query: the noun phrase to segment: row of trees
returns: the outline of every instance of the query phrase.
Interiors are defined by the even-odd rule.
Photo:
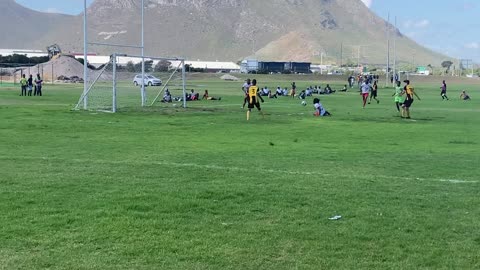
[[[28,64],[34,65],[42,63],[48,62],[49,60],[48,56],[40,57],[27,57],[26,55],[16,54],[12,54],[14,55],[10,55],[4,56],[0,55],[0,64],[7,65],[30,65]]]
[[[153,65],[153,61],[149,60],[151,61],[145,61],[145,72],[165,72],[169,71],[170,68],[172,63],[166,60],[162,60],[160,61],[155,65]],[[142,63],[138,63],[134,64],[131,60],[125,65],[127,66],[121,66],[117,67],[118,70],[130,72],[134,73],[138,73],[142,71]],[[194,68],[187,64],[185,66],[186,72],[205,72],[205,69],[201,68]]]
[[[171,64],[171,62],[164,60],[159,61],[154,67],[153,65],[153,61],[149,60],[150,61],[145,61],[145,72],[164,72],[168,71]],[[130,62],[128,62],[126,66],[119,68],[128,72],[132,72],[137,73],[142,71],[142,62],[134,64],[131,60]]]

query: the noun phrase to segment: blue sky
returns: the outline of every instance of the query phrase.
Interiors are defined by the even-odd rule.
[[[397,26],[402,33],[410,37],[419,43],[430,48],[453,57],[462,58],[474,59],[477,63],[480,62],[480,35],[477,34],[480,27],[480,21],[476,17],[480,12],[480,0],[457,0],[453,1],[449,0],[361,0],[377,14],[386,19],[390,11],[391,23],[397,15]],[[20,4],[36,10],[51,12],[58,12],[70,14],[79,14],[83,8],[83,0],[15,0]],[[90,4],[94,0],[86,0]]]

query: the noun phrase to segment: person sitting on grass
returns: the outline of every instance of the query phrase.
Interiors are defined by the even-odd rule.
[[[276,98],[274,99],[278,98],[277,95],[276,91],[275,93],[274,93],[270,91],[268,95],[269,98],[271,99]]]
[[[466,101],[471,100],[470,96],[467,94],[465,90],[463,90],[460,96],[460,99],[464,101]]]
[[[305,100],[306,96],[306,91],[304,90],[302,90],[298,96],[299,99],[304,100]]]
[[[347,92],[347,85],[343,85],[345,86],[339,91],[342,92]]]
[[[311,87],[309,88],[305,91],[307,97],[308,96],[312,96],[313,94],[313,88]]]
[[[277,95],[282,96],[283,94],[283,92],[280,86],[278,86],[276,90],[276,95],[279,96]]]
[[[171,103],[172,101],[172,97],[170,92],[168,88],[165,91],[165,93],[161,102],[167,103]]]
[[[282,96],[288,96],[288,89],[286,88],[284,88],[282,92]]]
[[[320,116],[331,116],[331,114],[327,111],[325,109],[321,103],[319,98],[315,98],[313,101],[315,110],[314,115],[315,116],[319,117]]]
[[[195,101],[199,99],[199,93],[195,93],[194,89],[191,89],[191,93],[187,95],[187,101]]]
[[[209,96],[208,90],[205,90],[205,92],[202,98],[203,101],[203,99],[208,100],[221,100],[221,97],[218,98],[212,97]]]
[[[328,83],[324,90],[324,94],[330,94],[335,93],[335,90],[332,90],[332,89],[329,85]]]

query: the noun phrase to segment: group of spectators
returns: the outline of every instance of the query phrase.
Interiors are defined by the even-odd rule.
[[[183,101],[183,97],[172,97],[172,95],[168,88],[165,91],[165,93],[161,102],[168,103],[170,103],[174,101]],[[186,94],[186,101],[196,101],[200,100],[200,93],[194,91],[196,90],[192,89],[191,89],[189,93]],[[202,100],[221,100],[221,97],[218,97],[218,98],[210,96],[208,90],[205,90],[205,91],[202,97]]]
[[[328,83],[323,90],[321,86],[310,86],[303,90],[297,95],[295,90],[293,88],[289,91],[287,87],[282,87],[278,86],[275,91],[270,90],[268,87],[264,87],[260,88],[259,93],[260,96],[271,98],[277,98],[282,96],[287,97],[296,97],[300,99],[304,99],[308,96],[313,96],[314,94],[323,95],[327,95],[332,94],[336,92],[336,90],[332,89]],[[347,88],[345,84],[345,86],[341,91],[346,92]],[[245,90],[245,85],[241,88]],[[244,83],[247,84],[247,82]]]
[[[37,74],[36,78],[34,80],[33,75],[29,75],[29,76],[28,80],[25,75],[26,74],[23,74],[20,80],[21,89],[21,93],[20,96],[32,96],[32,90],[33,92],[33,96],[42,96],[42,92],[43,80],[41,79],[40,74]]]

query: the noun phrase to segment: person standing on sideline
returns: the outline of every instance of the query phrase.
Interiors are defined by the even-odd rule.
[[[364,81],[361,86],[361,93],[360,93],[362,97],[363,101],[363,108],[365,108],[369,95],[371,88],[370,84],[367,83],[367,81]]]
[[[378,105],[380,101],[377,98],[378,93],[376,92],[378,92],[378,88],[377,81],[374,81],[374,82],[371,93],[369,102],[367,103],[370,104],[372,99],[372,98],[376,100]]]
[[[408,119],[412,118],[410,116],[410,108],[414,101],[414,96],[418,98],[418,100],[421,100],[419,96],[416,93],[413,86],[411,85],[409,80],[405,80],[404,83],[406,83],[404,89],[406,96],[405,100],[402,107],[403,107],[402,116],[403,117]]]
[[[259,99],[262,103],[264,102],[263,98],[259,95],[258,90],[257,83],[256,79],[253,79],[251,86],[249,87],[248,94],[248,104],[247,117],[247,121],[249,121],[250,117],[251,110],[256,107],[258,110],[262,115],[263,118],[264,116],[264,115],[261,109]]]
[[[37,76],[35,80],[36,87],[35,89],[34,96],[42,96],[42,87],[43,81],[40,76],[40,74],[37,74]]]
[[[242,90],[244,94],[244,101],[243,103],[242,108],[243,110],[245,106],[248,102],[248,92],[251,85],[251,80],[249,79],[247,79],[243,85],[242,88]]]
[[[445,80],[443,80],[442,85],[440,88],[441,90],[441,94],[442,100],[446,100],[445,99],[448,101],[449,99],[446,94],[447,90],[447,86]]]
[[[401,107],[404,101],[403,92],[403,90],[401,86],[401,82],[399,81],[396,82],[395,93],[392,95],[395,97],[395,101],[396,107],[399,113],[400,111],[401,113]]]
[[[33,77],[34,76],[30,75],[28,81],[27,79],[28,89],[28,96],[32,96],[33,84]]]
[[[20,79],[21,89],[21,95],[19,96],[27,96],[27,80],[24,73],[23,75],[22,73],[22,78]]]
[[[296,92],[296,83],[294,82],[293,81],[292,86],[291,97],[294,98],[295,98]]]

